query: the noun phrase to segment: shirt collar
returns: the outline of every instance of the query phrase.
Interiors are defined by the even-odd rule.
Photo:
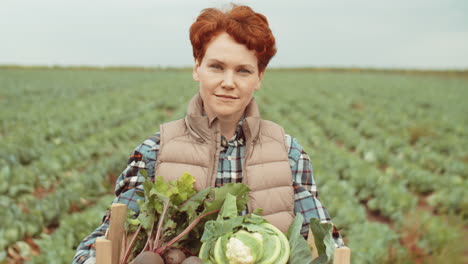
[[[245,137],[244,139],[243,126],[243,121],[245,116],[243,114],[242,116],[238,123],[236,127],[236,130],[234,135],[231,139],[227,140],[222,134],[221,137],[221,146],[225,148],[229,146],[234,147],[236,147],[244,145]],[[216,117],[212,118],[209,118],[209,120],[210,126]],[[203,109],[202,114],[203,116],[207,116],[205,111]]]
[[[242,126],[244,120],[244,116],[242,116],[242,117],[238,123],[236,129],[235,135],[230,139],[228,140],[223,136],[221,136],[221,146],[225,148],[230,146],[231,147],[236,147],[244,145],[245,139],[243,131]]]

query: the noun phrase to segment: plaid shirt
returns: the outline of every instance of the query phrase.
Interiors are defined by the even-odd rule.
[[[295,208],[295,213],[301,213],[304,217],[304,222],[301,232],[303,236],[307,236],[309,227],[306,219],[317,218],[328,223],[331,220],[327,211],[318,198],[318,194],[309,157],[304,151],[295,138],[286,135],[285,140],[288,147],[288,154],[291,170],[294,190]],[[159,133],[156,133],[138,146],[130,156],[127,167],[118,178],[115,189],[116,197],[112,203],[125,203],[129,208],[138,213],[139,209],[136,201],[143,198],[136,195],[137,190],[143,191],[142,182],[146,179],[138,172],[142,169],[147,170],[148,175],[153,176],[160,142]],[[220,153],[216,182],[215,183],[216,187],[229,183],[242,182],[242,165],[245,155],[244,136],[241,124],[242,120],[237,127],[235,136],[228,141],[223,136],[221,141],[222,149]],[[109,226],[110,217],[108,210],[103,219],[103,223],[92,233],[83,240],[78,247],[73,263],[95,263],[95,250],[94,245],[96,238],[104,235]],[[344,245],[343,240],[334,227],[333,235],[336,248]]]

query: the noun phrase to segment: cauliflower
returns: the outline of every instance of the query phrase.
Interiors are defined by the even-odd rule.
[[[236,197],[227,193],[226,200],[216,221],[212,220],[205,223],[205,232],[202,237],[203,244],[201,245],[199,256],[203,263],[230,264],[287,264],[290,254],[290,247],[289,242],[285,235],[277,228],[258,215],[253,214],[245,216],[237,216],[235,211],[236,205]]]
[[[243,243],[239,239],[232,237],[234,238],[231,238],[226,246],[227,248],[226,255],[229,260],[229,264],[253,264],[254,262],[254,257],[252,256],[250,248]]]
[[[251,247],[244,244],[241,240],[236,237],[231,237],[226,245],[226,256],[229,260],[229,264],[253,264],[257,260],[258,254],[257,252],[252,252]],[[261,244],[263,240],[261,233],[252,233],[251,236],[253,237]],[[253,243],[256,244],[258,243]]]

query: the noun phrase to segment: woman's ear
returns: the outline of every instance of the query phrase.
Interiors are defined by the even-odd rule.
[[[195,82],[196,80],[197,82],[199,81],[199,77],[198,70],[200,66],[200,65],[197,59],[196,58],[195,63],[193,69],[192,75]]]
[[[264,75],[264,71],[262,71],[261,73],[260,71],[258,78],[259,76],[259,80],[257,86],[255,88],[256,92],[257,91],[260,89],[262,80]]]

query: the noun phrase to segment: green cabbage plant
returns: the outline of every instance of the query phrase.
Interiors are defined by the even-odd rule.
[[[328,223],[321,223],[319,219],[310,218],[310,228],[314,236],[317,249],[319,255],[314,259],[309,245],[300,232],[304,219],[301,214],[297,214],[286,235],[259,215],[261,210],[241,217],[237,213],[236,197],[228,193],[216,220],[206,221],[204,228],[204,232],[201,238],[202,245],[198,256],[204,263],[213,264],[287,264],[321,264],[330,263],[333,259],[334,244],[332,237],[332,225]]]
[[[287,264],[290,254],[290,246],[287,237],[277,228],[269,223],[258,214],[258,212],[245,216],[237,216],[236,196],[228,194],[221,210],[216,220],[208,221],[205,225],[205,229],[201,241],[203,242],[199,256],[204,263],[231,264],[251,264],[255,263],[264,264]]]

